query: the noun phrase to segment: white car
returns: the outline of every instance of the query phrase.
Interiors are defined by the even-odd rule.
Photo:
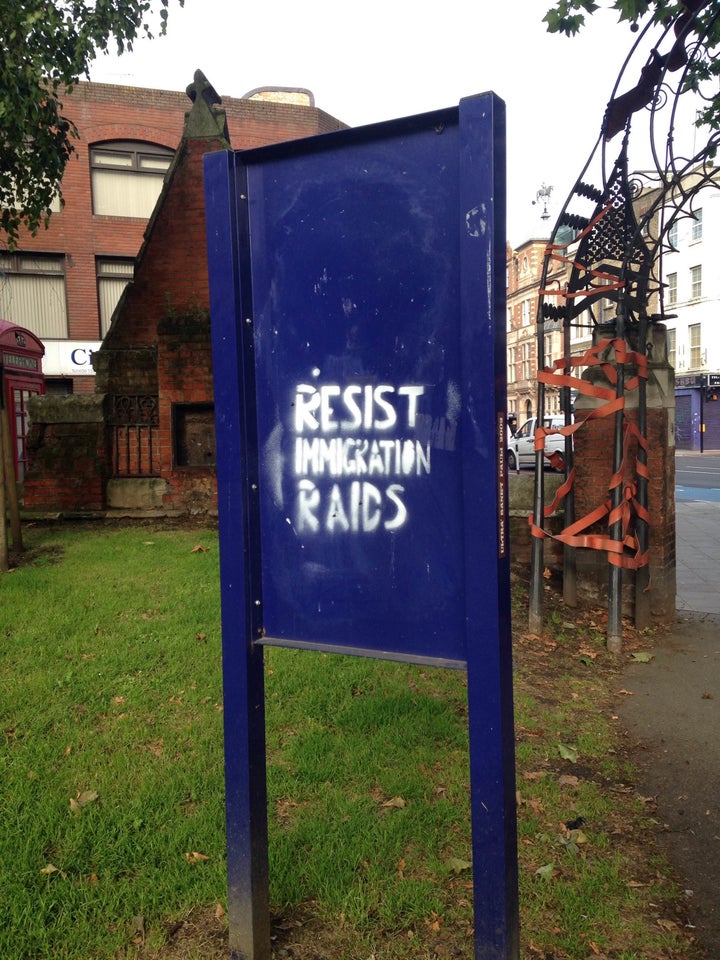
[[[509,440],[507,455],[509,470],[517,470],[521,467],[535,467],[535,456],[534,437],[537,419],[533,417],[525,421],[522,425]],[[559,433],[550,433],[545,437],[544,460],[546,467],[562,470],[564,465],[565,437]],[[549,416],[544,418],[544,425],[546,430],[560,429],[565,426],[564,416]],[[557,461],[553,462],[553,454],[559,454],[563,459],[562,463]]]

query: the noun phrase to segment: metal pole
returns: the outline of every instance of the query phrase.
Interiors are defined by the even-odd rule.
[[[544,554],[544,538],[531,536],[531,570],[529,604],[529,632],[537,634],[541,633],[543,624]],[[533,512],[535,525],[542,528],[544,521],[544,459],[542,450],[535,450],[534,500]],[[537,332],[537,368],[539,372],[544,366],[544,320],[539,310],[536,318]],[[536,420],[536,427],[544,423],[545,402],[544,384],[538,381]]]
[[[609,562],[608,618],[607,647],[610,652],[619,653],[622,649],[622,590],[623,584],[622,567]],[[621,407],[615,414],[613,446],[613,476],[617,475],[622,465],[623,447],[624,411]],[[619,292],[615,337],[617,341],[625,341],[625,290]],[[616,396],[620,398],[624,397],[624,364],[618,361],[616,351],[616,363],[617,373]],[[618,512],[622,502],[622,482],[612,487],[611,506],[613,512]],[[619,517],[610,525],[609,534],[611,539],[618,542],[622,540],[622,521]]]
[[[649,523],[644,519],[649,503],[648,481],[646,474],[648,460],[646,448],[639,444],[637,456],[639,466],[637,484],[637,495],[640,514],[637,519],[637,534],[640,553],[644,556],[647,552],[649,545]],[[637,569],[635,573],[635,628],[646,629],[650,624],[649,563]],[[647,441],[647,379],[640,376],[638,384],[638,430],[643,440]],[[639,317],[637,350],[646,357],[648,353],[648,324],[646,311],[643,307]]]
[[[577,607],[577,580],[575,548],[564,543],[563,548],[563,598],[570,607]],[[575,489],[571,487],[565,495],[564,504],[564,526],[566,530],[575,520]],[[569,363],[571,355],[570,332],[570,320],[566,317],[564,321],[563,336],[563,346],[565,361],[565,374],[571,373]],[[561,392],[561,405],[564,413],[565,425],[569,426],[572,421],[572,401],[570,387],[562,387]],[[565,479],[569,477],[574,465],[574,449],[572,437],[566,435],[564,452],[565,466]]]
[[[20,519],[19,502],[15,470],[15,460],[13,455],[9,416],[7,406],[3,405],[0,411],[0,417],[2,421],[2,454],[4,462],[6,497],[11,529],[13,546],[15,550],[20,551],[24,549],[23,545]]]

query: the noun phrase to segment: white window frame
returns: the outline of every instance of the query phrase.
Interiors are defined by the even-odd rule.
[[[697,242],[701,240],[703,236],[703,212],[702,208],[700,208],[694,212],[694,219],[691,228],[691,242]]]
[[[675,368],[676,364],[677,338],[677,332],[675,328],[667,330],[667,357],[669,365]]]
[[[702,337],[702,325],[698,323],[688,325],[688,332],[690,356],[690,369],[695,369],[700,368],[703,364]]]
[[[690,300],[699,300],[702,296],[702,265],[696,265],[690,268],[690,277],[691,281],[690,292]]]
[[[520,379],[526,381],[532,379],[532,358],[531,345],[530,341],[524,341],[521,346],[521,375]]]

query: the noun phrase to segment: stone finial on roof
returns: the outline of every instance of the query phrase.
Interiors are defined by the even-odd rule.
[[[200,69],[195,71],[193,83],[186,88],[186,93],[193,103],[191,110],[187,112],[183,134],[183,139],[197,139],[221,137],[229,143],[229,136],[227,127],[225,110],[214,109],[221,104],[222,100]]]

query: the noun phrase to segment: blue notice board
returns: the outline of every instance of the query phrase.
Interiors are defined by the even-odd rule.
[[[505,354],[504,105],[491,93],[462,100],[457,108],[244,152],[213,154],[205,161],[215,392],[226,696],[236,682],[255,700],[247,715],[261,714],[257,652],[263,645],[284,645],[468,669],[471,735],[479,745],[472,786],[478,957],[513,957],[517,942],[514,810],[507,519]],[[229,761],[228,780],[244,778],[253,735],[244,727],[243,706],[228,722],[228,750],[239,737],[248,757]],[[236,878],[240,899],[259,886],[251,874]],[[487,931],[478,917],[477,890],[482,889]],[[237,824],[229,789],[228,824]],[[240,805],[254,802],[239,783]]]

